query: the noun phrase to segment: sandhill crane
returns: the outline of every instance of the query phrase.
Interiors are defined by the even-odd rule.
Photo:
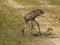
[[[37,9],[35,10],[34,10],[26,14],[24,18],[25,24],[25,25],[22,30],[22,34],[24,34],[24,30],[27,28],[29,20],[30,22],[31,20],[32,28],[33,26],[33,21],[36,23],[39,31],[39,34],[41,34],[39,23],[37,23],[37,21],[35,19],[36,17],[42,15],[40,14],[44,14],[43,10],[41,9]]]

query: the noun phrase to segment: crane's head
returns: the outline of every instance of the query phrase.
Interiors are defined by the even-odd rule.
[[[43,17],[45,16],[40,14],[44,14],[44,11],[42,9],[38,9],[39,11],[40,16]]]
[[[44,11],[41,9],[39,9],[41,14],[44,14]]]

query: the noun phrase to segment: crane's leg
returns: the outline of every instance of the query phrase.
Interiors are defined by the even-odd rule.
[[[31,21],[31,28],[30,29],[32,35],[32,30],[34,29],[33,25],[33,21]]]
[[[39,35],[41,35],[40,27],[38,23],[36,23],[38,22],[34,20],[35,23],[37,24],[39,32]]]
[[[32,27],[34,26],[33,23],[33,21],[31,21],[31,28],[32,30],[36,28]]]

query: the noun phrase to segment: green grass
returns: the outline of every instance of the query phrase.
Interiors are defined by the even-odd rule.
[[[17,39],[14,39],[12,36],[13,36],[13,33],[14,33],[14,36],[16,36],[16,37],[20,37],[16,35],[16,32],[19,33],[20,36],[21,36],[21,33],[19,31],[21,31],[22,26],[25,24],[23,23],[23,19],[22,19],[23,17],[21,15],[16,15],[16,10],[13,9],[8,7],[6,5],[4,5],[4,3],[2,3],[2,1],[0,2],[0,45],[20,45],[20,41],[16,41]],[[9,30],[11,30],[9,31]],[[10,31],[11,31],[11,32]],[[12,31],[13,31],[13,32]],[[10,33],[9,33],[10,32]]]
[[[25,5],[36,5],[34,6],[39,5],[37,6],[44,4],[42,3],[41,3],[37,0],[13,0],[16,1],[20,4]],[[49,0],[52,2],[48,2],[52,5],[60,5],[60,0]],[[40,0],[40,1],[41,1],[42,0]]]
[[[54,5],[60,5],[60,0],[51,0],[51,4]]]
[[[24,5],[41,5],[41,3],[40,3],[36,0],[13,0],[16,1],[21,4]]]
[[[11,38],[10,37],[7,32],[6,30],[0,30],[0,37],[1,35],[0,40],[0,45],[18,45],[18,42],[16,41]]]
[[[40,3],[38,0],[13,0],[16,1],[21,4],[24,5],[38,5],[38,6],[43,4],[44,3]],[[51,1],[50,4],[55,5],[60,5],[60,0],[49,0]],[[39,0],[41,1],[43,0]]]

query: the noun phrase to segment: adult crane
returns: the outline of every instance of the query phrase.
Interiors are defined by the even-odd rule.
[[[24,30],[28,27],[28,23],[30,20],[33,28],[33,20],[37,25],[39,32],[40,36],[41,34],[39,23],[37,23],[38,22],[34,19],[38,16],[42,16],[40,15],[44,16],[41,14],[44,14],[44,11],[41,9],[38,9],[34,10],[26,14],[24,18],[25,24],[25,25],[22,30],[22,34],[24,34]]]

